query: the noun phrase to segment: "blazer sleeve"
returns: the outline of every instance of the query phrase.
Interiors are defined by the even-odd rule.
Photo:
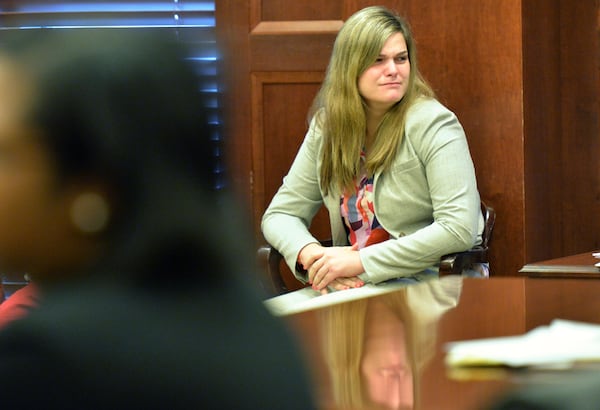
[[[264,236],[268,243],[279,251],[284,257],[287,264],[301,282],[307,279],[300,273],[295,268],[298,255],[301,249],[309,243],[318,242],[308,230],[313,217],[321,207],[323,200],[319,184],[319,175],[318,166],[321,138],[321,134],[316,119],[313,119],[303,142],[281,186],[273,198],[262,218],[261,228]]]

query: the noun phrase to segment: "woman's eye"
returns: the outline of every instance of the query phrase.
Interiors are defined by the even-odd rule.
[[[396,57],[396,62],[398,63],[402,63],[407,61],[408,60],[408,56],[400,56]]]

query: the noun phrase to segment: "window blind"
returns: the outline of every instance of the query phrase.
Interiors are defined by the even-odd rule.
[[[219,91],[217,64],[218,54],[215,31],[215,1],[167,0],[121,1],[108,0],[98,1],[4,0],[0,0],[0,41],[2,30],[29,29],[65,29],[73,30],[91,28],[138,29],[153,30],[167,30],[171,32],[192,51],[190,58],[200,79],[200,92],[205,94],[205,99],[210,115],[211,139],[214,162],[215,188],[220,189],[225,186],[224,163],[222,156],[223,143],[220,124]]]

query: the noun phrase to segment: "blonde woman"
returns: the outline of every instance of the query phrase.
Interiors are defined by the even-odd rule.
[[[348,19],[337,36],[325,79],[311,110],[310,125],[304,141],[283,183],[263,216],[262,229],[267,241],[282,253],[299,280],[312,284],[313,288],[324,293],[329,289],[338,290],[361,286],[366,282],[376,283],[400,277],[415,277],[435,271],[441,255],[469,249],[481,240],[483,226],[474,168],[463,129],[455,115],[435,99],[433,91],[419,72],[415,44],[407,22],[386,8],[375,6],[360,10]],[[325,248],[308,232],[308,226],[322,203],[328,210],[334,247]]]

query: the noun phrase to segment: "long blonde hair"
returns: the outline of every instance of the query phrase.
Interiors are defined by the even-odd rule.
[[[335,41],[332,54],[323,84],[313,103],[309,115],[317,120],[322,130],[324,139],[320,180],[322,190],[326,193],[330,190],[343,190],[353,187],[354,181],[360,171],[360,154],[365,144],[366,136],[366,124],[365,103],[358,90],[358,79],[363,72],[374,63],[388,38],[395,33],[403,34],[407,47],[411,67],[408,87],[405,96],[385,114],[376,132],[373,145],[367,154],[366,167],[368,175],[388,169],[396,154],[404,133],[406,112],[418,97],[434,97],[434,92],[421,75],[418,69],[416,50],[414,40],[408,24],[405,20],[384,7],[372,6],[358,11],[347,20],[339,32]]]
[[[422,342],[427,339],[432,339],[435,344],[435,336],[429,323],[420,323],[408,305],[407,296],[407,289],[401,289],[393,293],[369,299],[361,299],[329,307],[319,313],[323,356],[330,375],[332,398],[336,405],[344,409],[369,408],[372,404],[369,394],[365,390],[365,383],[361,374],[361,364],[364,353],[365,335],[367,312],[370,304],[376,301],[383,303],[404,325],[406,329],[406,340],[402,341],[407,345],[408,358],[413,379],[415,401],[419,403],[420,372],[431,356],[434,345]]]

